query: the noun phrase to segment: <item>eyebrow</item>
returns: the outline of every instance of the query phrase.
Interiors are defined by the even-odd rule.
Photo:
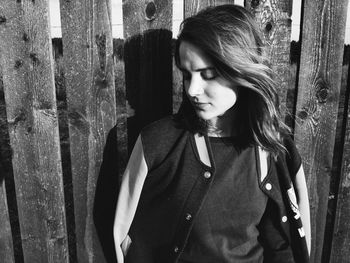
[[[198,72],[206,70],[215,70],[215,67],[211,66],[208,67],[200,68],[194,70],[194,72]],[[182,67],[180,67],[178,68],[182,71],[188,71],[188,70]]]

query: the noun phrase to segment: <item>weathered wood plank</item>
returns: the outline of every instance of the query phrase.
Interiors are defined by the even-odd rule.
[[[96,183],[102,159],[102,155],[107,133],[115,125],[116,117],[114,79],[114,74],[111,20],[111,6],[110,1],[64,1],[60,2],[62,28],[63,52],[65,64],[65,75],[67,92],[68,114],[72,170],[73,189],[78,262],[105,262],[102,250],[98,240],[93,222],[93,211]]]
[[[294,87],[289,87],[290,77],[291,79],[290,70],[290,50],[291,26],[292,0],[264,0],[260,1],[250,0],[245,0],[245,7],[254,14],[260,28],[263,33],[266,50],[265,50],[267,57],[271,63],[272,68],[277,75],[279,86],[278,92],[280,101],[280,109],[282,114],[284,115],[287,107],[286,104],[288,89],[294,89]]]
[[[145,0],[141,1],[131,0],[123,0],[123,21],[124,35],[125,39],[126,39],[139,34],[147,30],[164,28],[163,29],[171,30],[172,26],[172,1],[167,0],[159,1]]]
[[[164,1],[143,1],[129,0],[123,2],[123,20],[125,40],[124,51],[126,92],[128,103],[135,112],[135,116],[128,118],[129,149],[131,149],[141,128],[151,122],[164,116],[172,113],[172,67],[171,44],[172,34],[171,30],[172,26],[172,1],[168,0]]]
[[[214,6],[226,4],[234,4],[234,0],[184,0],[184,14],[185,18],[195,15],[200,10],[209,6]]]
[[[337,202],[335,220],[333,232],[332,245],[331,253],[329,262],[340,263],[345,263],[349,261],[350,255],[349,247],[350,241],[350,220],[349,222],[350,214],[350,107],[349,109],[350,103],[349,92],[347,92],[345,107],[347,110],[345,121],[345,134],[342,157],[341,171],[339,189],[337,197]],[[347,88],[350,84],[350,71],[348,69]],[[346,67],[349,69],[349,65]]]
[[[303,160],[308,185],[311,209],[312,230],[312,237],[311,262],[321,262],[328,200],[330,176],[331,172],[337,115],[341,76],[341,67],[344,43],[345,24],[347,1],[340,2],[333,0],[328,1],[320,0],[314,1],[306,0],[304,4],[304,12],[302,36],[302,42],[297,104],[297,119],[295,131],[295,139]]]
[[[52,50],[50,37],[48,1],[7,1],[0,3],[0,49],[6,105],[10,139],[13,152],[12,159],[18,206],[24,262],[68,262],[68,255],[62,175],[54,83]]]

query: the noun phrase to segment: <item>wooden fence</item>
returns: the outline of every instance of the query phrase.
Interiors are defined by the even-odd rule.
[[[0,122],[1,169],[0,180],[0,258],[2,262],[114,262],[111,225],[115,205],[118,176],[123,172],[129,152],[141,127],[150,122],[177,111],[182,98],[182,77],[174,65],[172,31],[172,0],[123,1],[123,24],[125,40],[113,40],[111,30],[111,2],[94,0],[60,1],[62,28],[63,58],[52,54],[57,54],[56,45],[53,53],[50,36],[48,1],[38,0],[3,0],[0,4],[0,41],[1,101]],[[268,56],[281,81],[280,90],[281,106],[288,123],[294,130],[294,137],[303,159],[311,205],[312,233],[312,262],[350,262],[350,157],[349,64],[349,49],[344,53],[345,24],[348,1],[326,0],[304,0],[302,8],[301,53],[296,65],[290,62],[291,43],[290,39],[292,0],[245,0],[245,6],[253,12],[264,33]],[[116,123],[117,137],[108,140],[117,140],[115,167],[116,171],[114,178],[98,178],[104,146],[108,132]],[[235,2],[226,0],[211,1],[185,0],[183,5],[185,18],[208,6]],[[101,247],[93,222],[94,202],[96,211],[104,217],[105,233]]]

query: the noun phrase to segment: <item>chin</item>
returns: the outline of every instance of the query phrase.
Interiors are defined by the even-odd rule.
[[[196,112],[198,117],[203,120],[208,121],[216,117],[216,115],[210,114],[203,112]]]

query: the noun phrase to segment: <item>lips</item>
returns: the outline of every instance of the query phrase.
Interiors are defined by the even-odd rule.
[[[203,110],[207,108],[210,104],[208,103],[200,102],[196,102],[192,101],[193,106],[198,109]]]

